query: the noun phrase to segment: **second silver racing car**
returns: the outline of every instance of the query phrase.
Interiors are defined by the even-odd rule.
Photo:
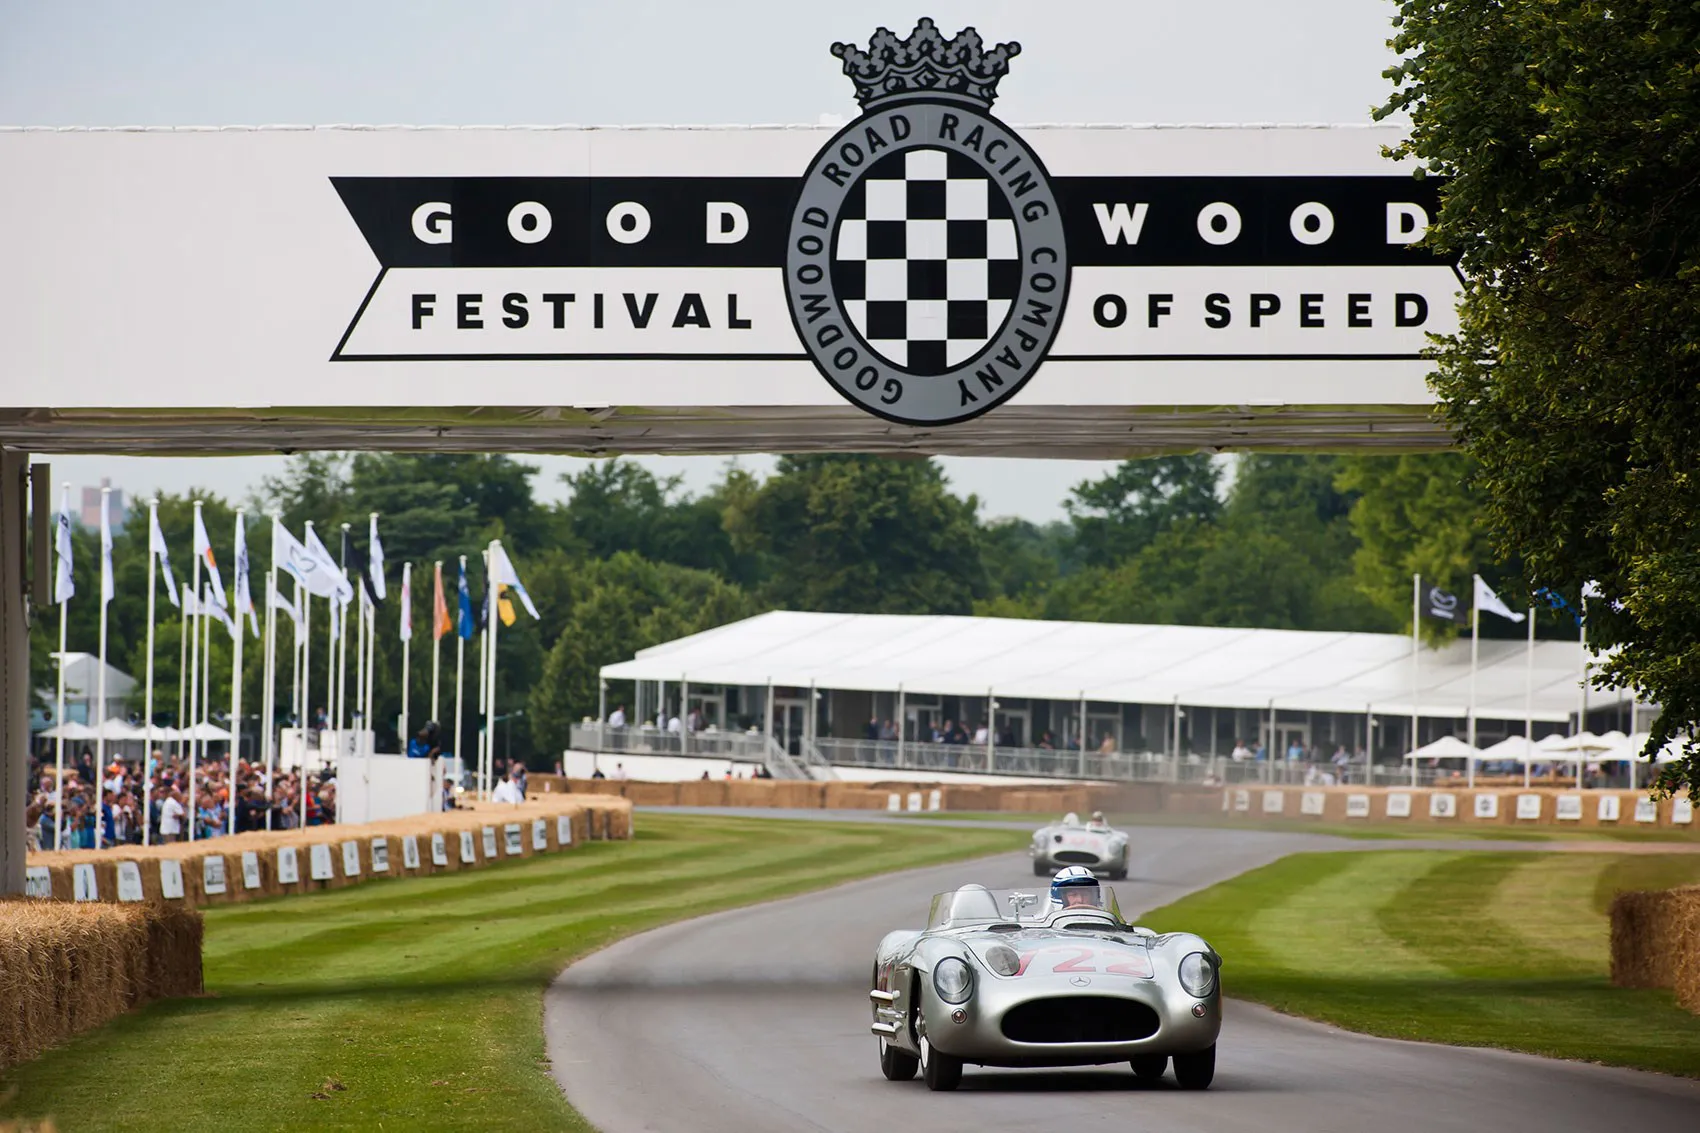
[[[1125,879],[1127,875],[1128,834],[1110,827],[1101,812],[1093,812],[1090,820],[1083,824],[1075,813],[1067,814],[1060,823],[1046,826],[1035,831],[1029,851],[1035,876],[1049,877],[1058,870],[1071,866],[1081,866],[1115,880]]]

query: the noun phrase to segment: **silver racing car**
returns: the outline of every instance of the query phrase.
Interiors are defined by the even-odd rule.
[[[1059,869],[1070,866],[1082,866],[1116,880],[1126,879],[1127,871],[1128,835],[1109,826],[1101,812],[1094,812],[1088,822],[1082,823],[1074,812],[1066,815],[1060,823],[1043,827],[1035,831],[1030,849],[1035,876],[1048,877]]]
[[[1115,896],[1082,866],[1061,870],[1047,891],[993,891],[974,884],[933,897],[926,930],[889,932],[877,947],[870,992],[881,1070],[889,1081],[909,1081],[920,1069],[929,1090],[955,1090],[966,1064],[1001,1067],[1060,1067],[1128,1062],[1141,1080],[1159,1079],[1172,1059],[1176,1082],[1185,1089],[1207,1089],[1213,1078],[1220,1021],[1219,957],[1203,939],[1187,933],[1158,934],[1123,922]]]

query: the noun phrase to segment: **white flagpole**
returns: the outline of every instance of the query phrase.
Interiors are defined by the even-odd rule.
[[[1528,639],[1526,659],[1525,720],[1525,767],[1524,784],[1525,790],[1531,786],[1530,771],[1533,751],[1532,728],[1532,698],[1535,644],[1535,607],[1530,605],[1528,619]]]
[[[310,608],[311,594],[296,581],[296,594],[302,610],[303,626],[302,640],[297,648],[298,658],[298,714],[297,721],[300,738],[298,773],[300,821],[297,828],[305,828],[307,815],[306,801],[307,789],[307,736],[309,727],[310,677]]]
[[[201,570],[201,554],[193,554],[191,591],[195,597],[196,607],[194,618],[198,620],[189,629],[191,640],[188,681],[189,689],[187,719],[181,722],[188,725],[189,778],[185,820],[187,827],[187,840],[195,840],[195,819],[198,797],[195,778],[198,752],[195,731],[198,718],[197,704],[200,685],[198,678],[201,636],[199,622],[203,620],[200,582]],[[202,501],[197,500],[192,503],[198,523],[202,507]],[[185,614],[185,622],[187,626],[189,616]]]
[[[189,613],[186,608],[180,608],[180,619],[179,695],[175,719],[179,733],[175,743],[174,754],[176,760],[180,762],[185,755],[185,742],[184,724],[187,718],[186,709],[186,698],[188,670]],[[179,595],[183,594],[183,588],[178,586]]]
[[[475,721],[487,716],[488,679],[488,624],[478,638],[478,700]],[[485,760],[488,737],[481,726],[476,729],[476,749],[478,796],[481,800],[488,797],[489,786]]]
[[[457,614],[456,639],[455,728],[454,753],[459,762],[464,780],[464,754],[462,750],[463,730],[463,689],[465,638],[459,631]],[[462,555],[459,560],[462,575],[464,575],[466,557]],[[457,611],[458,611],[459,594],[457,588]]]
[[[403,678],[401,684],[401,709],[398,731],[399,744],[403,755],[407,754],[408,738],[409,692],[411,626],[407,626],[407,636],[403,638]],[[403,565],[401,602],[406,603],[405,609],[407,616],[411,617],[411,562]],[[398,621],[398,634],[401,625]]]
[[[1420,649],[1421,581],[1420,574],[1414,572],[1413,577],[1412,673],[1411,749],[1413,753],[1420,745]],[[1373,765],[1373,735],[1366,735],[1366,785],[1373,785],[1373,775],[1369,772]],[[1417,760],[1413,757],[1411,761],[1411,786],[1417,786]]]
[[[440,721],[439,711],[440,639],[435,620],[437,614],[436,597],[439,587],[441,572],[441,560],[436,560],[435,565],[430,617],[431,630],[433,639],[432,680],[431,721]]]
[[[1580,697],[1577,732],[1578,736],[1587,730],[1586,723],[1589,663],[1586,646],[1585,597],[1578,597],[1578,615],[1582,619],[1579,626],[1580,682]],[[1583,767],[1586,753],[1579,749],[1576,753],[1576,785],[1579,790],[1583,787]]]
[[[486,562],[486,582],[489,605],[488,626],[489,650],[489,678],[485,729],[486,767],[486,789],[490,789],[493,776],[495,735],[497,658],[498,628],[500,624],[500,591],[488,578],[488,556]]]
[[[68,595],[59,595],[56,581],[56,597],[60,609],[59,632],[59,666],[56,703],[56,717],[59,733],[55,743],[55,849],[63,849],[65,844],[63,805],[65,701],[65,685]],[[68,481],[63,484],[61,515],[55,522],[68,524],[68,510],[70,485]],[[65,572],[67,563],[61,558],[57,565],[56,578]]]
[[[94,815],[94,849],[101,849],[103,840],[103,804],[105,764],[105,735],[107,683],[106,679],[108,628],[108,590],[113,584],[110,574],[110,557],[107,549],[110,538],[109,515],[110,487],[102,486],[100,525],[102,539],[101,558],[101,580],[98,648],[96,750],[93,791]]]
[[[1472,575],[1471,653],[1471,660],[1467,725],[1467,739],[1470,746],[1475,746],[1476,730],[1476,694],[1479,651],[1479,594],[1482,583],[1478,575]]]
[[[156,555],[152,546],[151,533],[157,523],[158,498],[149,500],[149,546],[147,554],[147,630],[144,701],[144,723],[145,737],[142,764],[143,792],[141,822],[144,847],[151,845],[151,760],[154,720],[155,607],[156,601]]]
[[[241,697],[244,620],[245,614],[235,596],[238,580],[233,578],[232,601],[234,618],[230,725],[231,737],[227,759],[227,806],[226,825],[228,834],[235,834],[235,816],[237,797],[237,768],[240,752],[241,728]],[[244,521],[244,511],[239,508],[236,512],[236,524],[240,526]],[[241,571],[245,564],[236,561],[233,549],[233,570]]]
[[[274,793],[275,751],[274,739],[276,676],[275,640],[276,636],[276,621],[273,602],[276,580],[275,557],[266,573],[265,608],[265,650],[263,668],[261,723],[261,755],[265,768],[264,777],[266,808],[266,830],[272,828],[271,807]]]
[[[359,716],[361,733],[372,726],[370,710],[366,702],[367,679],[366,673],[369,603],[366,597],[362,580],[355,583],[357,599],[356,607],[357,621],[355,643],[356,647],[355,684],[354,692],[355,710],[353,716]]]
[[[210,650],[212,624],[215,619],[204,616],[201,620],[202,628],[202,663],[200,671],[202,686],[200,709],[203,724],[211,726],[210,694],[211,688],[210,676],[212,668]],[[210,740],[204,738],[201,742],[203,755],[210,758]],[[212,589],[209,583],[205,600],[210,604]]]
[[[376,723],[375,678],[377,611],[375,603],[369,602],[367,612],[369,621],[366,642],[365,677],[366,683],[365,694],[367,728],[371,731],[372,739],[367,755],[375,754]]]
[[[342,734],[347,716],[346,711],[347,675],[346,668],[348,636],[346,622],[347,606],[339,611],[339,632],[337,640],[336,683],[336,701],[335,714],[338,736],[338,756],[342,753]],[[339,564],[346,578],[347,567],[346,556],[347,533],[350,529],[350,524],[341,524],[344,538],[339,550]],[[360,599],[360,588],[356,585],[352,601],[347,605],[355,605]],[[359,610],[356,605],[355,610],[358,619]]]

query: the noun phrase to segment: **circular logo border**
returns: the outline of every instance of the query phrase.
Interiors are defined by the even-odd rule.
[[[787,227],[784,279],[788,313],[806,354],[831,387],[856,407],[886,420],[913,427],[947,426],[973,419],[1008,401],[1028,383],[1043,363],[1062,325],[1071,279],[1063,220],[1048,171],[1037,155],[1014,130],[981,109],[949,101],[923,98],[886,104],[844,126],[816,153],[799,185]],[[923,148],[942,149],[971,157],[1004,192],[1014,213],[1022,262],[1021,284],[999,331],[969,360],[939,375],[917,376],[881,357],[848,320],[831,280],[832,252],[843,201],[874,159],[859,146],[872,130],[897,152]],[[925,383],[934,410],[926,417],[900,411],[910,383]],[[1003,384],[977,390],[976,404],[963,407],[958,382],[985,386],[974,371],[990,364]],[[944,114],[956,119],[956,134],[982,133],[980,151],[938,134]],[[1030,171],[1037,193],[1025,200],[1015,194],[1006,178]],[[984,155],[1000,140],[1011,153],[991,161]],[[901,138],[894,137],[893,118],[903,118],[910,131]],[[1008,350],[1020,361],[1014,371],[998,361]],[[846,175],[842,185],[823,172],[835,166]],[[841,160],[846,148],[863,156],[854,163]],[[938,406],[947,401],[956,403],[944,412]],[[884,399],[896,383],[896,398]],[[1024,209],[1038,214],[1026,219]]]

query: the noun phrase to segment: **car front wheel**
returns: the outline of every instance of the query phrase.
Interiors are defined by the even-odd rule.
[[[1183,1054],[1177,1054],[1173,1056],[1175,1075],[1178,1083],[1183,1089],[1196,1090],[1208,1089],[1213,1080],[1216,1057],[1216,1046],[1213,1044],[1204,1050]]]
[[[919,1060],[914,1056],[890,1044],[884,1037],[878,1038],[880,1067],[885,1079],[892,1081],[908,1081],[914,1078],[919,1067]]]
[[[921,1052],[920,1063],[923,1078],[929,1090],[938,1092],[955,1090],[960,1083],[963,1071],[963,1060],[933,1049],[929,1040],[923,1035],[919,1043]]]

